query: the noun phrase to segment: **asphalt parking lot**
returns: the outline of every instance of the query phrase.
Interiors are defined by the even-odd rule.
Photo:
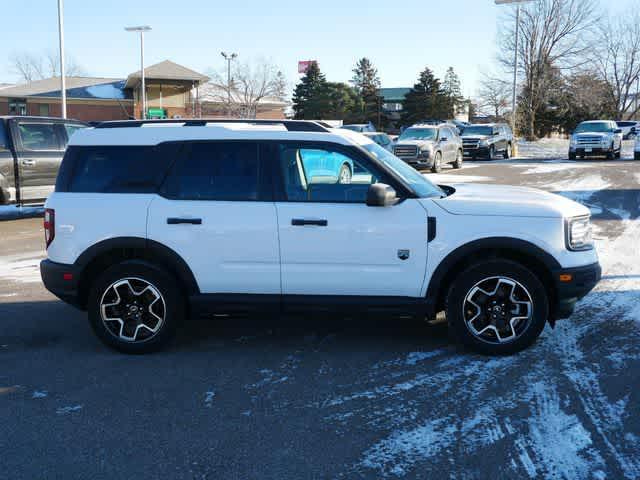
[[[605,479],[640,478],[640,163],[628,160],[571,162],[551,159],[466,163],[462,170],[447,169],[434,177],[439,183],[468,182],[518,184],[547,189],[579,201],[591,208],[604,277],[598,288],[581,302],[572,318],[546,330],[535,346],[514,357],[492,358],[467,353],[449,342],[445,326],[427,326],[420,323],[349,318],[222,318],[215,321],[194,320],[184,327],[175,345],[166,352],[140,357],[124,356],[105,349],[92,334],[83,314],[56,300],[40,285],[37,263],[44,254],[40,218],[0,222],[0,478],[242,478],[510,478]]]

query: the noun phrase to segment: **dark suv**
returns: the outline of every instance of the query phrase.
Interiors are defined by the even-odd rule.
[[[499,155],[506,159],[512,157],[513,135],[511,129],[508,125],[499,123],[493,124],[474,124],[466,126],[462,133],[462,137],[464,153],[465,158],[478,159],[476,158],[495,159]]]

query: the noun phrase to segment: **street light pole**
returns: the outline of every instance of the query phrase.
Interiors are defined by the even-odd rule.
[[[517,95],[517,82],[518,60],[519,38],[520,8],[520,4],[534,1],[532,0],[495,0],[495,5],[516,4],[516,23],[515,40],[514,63],[512,93],[512,105],[511,120],[513,133],[516,131],[516,117]]]
[[[64,45],[64,33],[63,10],[63,0],[58,0],[58,18],[59,40],[60,73],[61,91],[61,115],[65,120],[67,117],[67,109],[66,86],[65,58]]]
[[[227,107],[227,116],[230,117],[231,115],[231,63],[237,56],[236,52],[229,54],[225,52],[220,53],[227,62],[227,98],[228,102]]]
[[[141,77],[141,86],[142,120],[146,119],[147,114],[146,99],[146,90],[144,68],[144,33],[152,30],[150,26],[137,26],[135,27],[125,27],[125,30],[131,32],[140,32],[140,55],[141,67],[140,71]]]

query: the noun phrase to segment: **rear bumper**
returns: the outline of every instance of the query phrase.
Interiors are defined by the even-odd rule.
[[[46,259],[40,262],[40,270],[42,279],[45,286],[48,290],[63,301],[79,308],[83,308],[79,299],[79,294],[78,283],[79,273],[73,265],[56,263]]]
[[[573,312],[576,302],[588,294],[597,284],[601,280],[602,271],[599,263],[595,263],[587,266],[557,270],[553,272],[553,276],[556,289],[556,300],[551,317],[552,320],[568,318]],[[571,277],[571,281],[560,281],[561,275],[566,275]]]

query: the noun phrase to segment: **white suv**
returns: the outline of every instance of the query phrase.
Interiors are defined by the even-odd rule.
[[[527,188],[481,185],[436,185],[364,135],[311,122],[281,121],[190,121],[112,122],[75,133],[63,161],[54,192],[46,202],[45,229],[49,257],[40,264],[45,287],[62,299],[87,311],[92,328],[105,343],[123,352],[138,353],[158,349],[172,337],[177,326],[188,316],[252,312],[355,312],[432,318],[444,310],[450,327],[460,341],[484,353],[501,354],[522,350],[537,338],[546,322],[569,316],[576,301],[591,291],[602,274],[590,236],[589,210],[563,197]]]

